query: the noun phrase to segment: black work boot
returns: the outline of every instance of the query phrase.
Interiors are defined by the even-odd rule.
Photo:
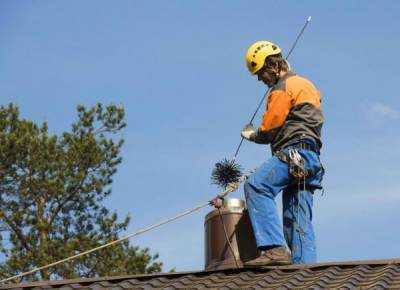
[[[261,252],[260,256],[252,260],[246,262],[243,264],[247,267],[254,267],[274,265],[287,265],[292,263],[291,260],[291,255],[289,251],[284,247],[277,247]]]

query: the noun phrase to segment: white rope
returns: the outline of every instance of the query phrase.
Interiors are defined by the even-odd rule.
[[[293,162],[296,165],[300,167],[302,167],[303,166],[302,161],[302,157],[299,153],[297,149],[289,149],[289,157]]]
[[[21,273],[17,275],[1,280],[0,279],[0,283],[2,283],[29,275],[41,270],[43,270],[60,264],[102,249],[116,244],[126,240],[132,237],[137,236],[144,233],[185,216],[197,211],[211,204],[209,201],[190,209],[186,210],[174,216],[167,219],[163,220],[158,223],[149,226],[127,235],[121,238],[108,243],[86,251],[69,257],[52,263],[44,266],[38,267],[26,272]],[[232,192],[236,190],[239,186],[240,182],[244,180],[242,177],[238,182],[229,184],[225,190],[218,195],[219,197],[223,197]]]

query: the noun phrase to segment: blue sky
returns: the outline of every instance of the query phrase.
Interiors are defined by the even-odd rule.
[[[322,156],[327,171],[325,181],[325,195],[316,194],[314,212],[319,261],[333,261],[400,257],[400,236],[396,228],[400,198],[400,135],[400,97],[397,91],[400,43],[400,1],[140,1],[20,1],[2,0],[0,4],[0,96],[2,105],[13,102],[19,105],[23,116],[38,122],[48,120],[50,131],[57,132],[69,129],[78,104],[92,105],[98,102],[123,104],[126,110],[128,126],[124,132],[123,161],[114,180],[112,195],[106,204],[122,216],[129,213],[133,216],[130,232],[210,199],[219,190],[210,184],[210,174],[214,163],[233,154],[240,137],[240,132],[265,90],[264,86],[249,75],[244,64],[244,54],[251,43],[262,38],[274,41],[287,51],[306,18],[311,15],[313,20],[291,58],[291,64],[296,72],[312,80],[323,94],[323,105],[326,121],[323,132],[324,146]],[[133,244],[150,247],[153,252],[159,252],[165,271],[175,266],[176,270],[200,270],[204,267],[203,218],[211,209],[207,209],[132,240]],[[270,156],[269,148],[245,142],[238,161],[247,169],[255,168]],[[232,196],[243,197],[242,188]]]

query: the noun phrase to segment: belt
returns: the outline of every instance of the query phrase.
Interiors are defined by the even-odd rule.
[[[298,142],[300,143],[295,143],[297,144],[287,146],[286,148],[288,147],[292,147],[300,149],[309,150],[314,152],[318,154],[319,154],[319,150],[317,149],[315,145],[312,145],[308,143],[304,142]]]
[[[318,155],[320,154],[320,150],[316,145],[312,145],[308,143],[299,141],[300,142],[289,145],[286,146],[277,150],[273,150],[272,153],[272,155],[277,155],[277,153],[282,151],[286,149],[287,148],[291,147],[299,149],[308,150],[312,151],[318,154]]]
[[[278,151],[273,152],[273,155],[277,157],[282,161],[286,163],[289,163],[289,158],[287,154],[283,152],[283,150],[290,147],[299,149],[308,150],[312,151],[318,154],[319,154],[319,151],[315,146],[308,143],[302,142],[300,142],[293,145],[290,145]]]

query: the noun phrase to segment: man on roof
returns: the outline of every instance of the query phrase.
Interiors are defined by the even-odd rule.
[[[271,89],[267,97],[266,111],[263,115],[261,125],[257,129],[251,124],[246,125],[241,133],[242,137],[258,144],[270,144],[272,156],[253,173],[244,184],[244,190],[250,219],[260,255],[256,258],[245,263],[246,266],[281,265],[293,263],[298,264],[316,262],[316,250],[315,237],[312,222],[313,193],[317,189],[321,189],[321,183],[324,171],[319,158],[321,146],[321,130],[324,120],[321,108],[320,93],[310,81],[296,74],[290,70],[289,64],[282,56],[280,48],[273,43],[266,41],[258,41],[249,47],[246,56],[247,69]],[[279,218],[275,198],[282,191],[283,213],[283,226]]]

